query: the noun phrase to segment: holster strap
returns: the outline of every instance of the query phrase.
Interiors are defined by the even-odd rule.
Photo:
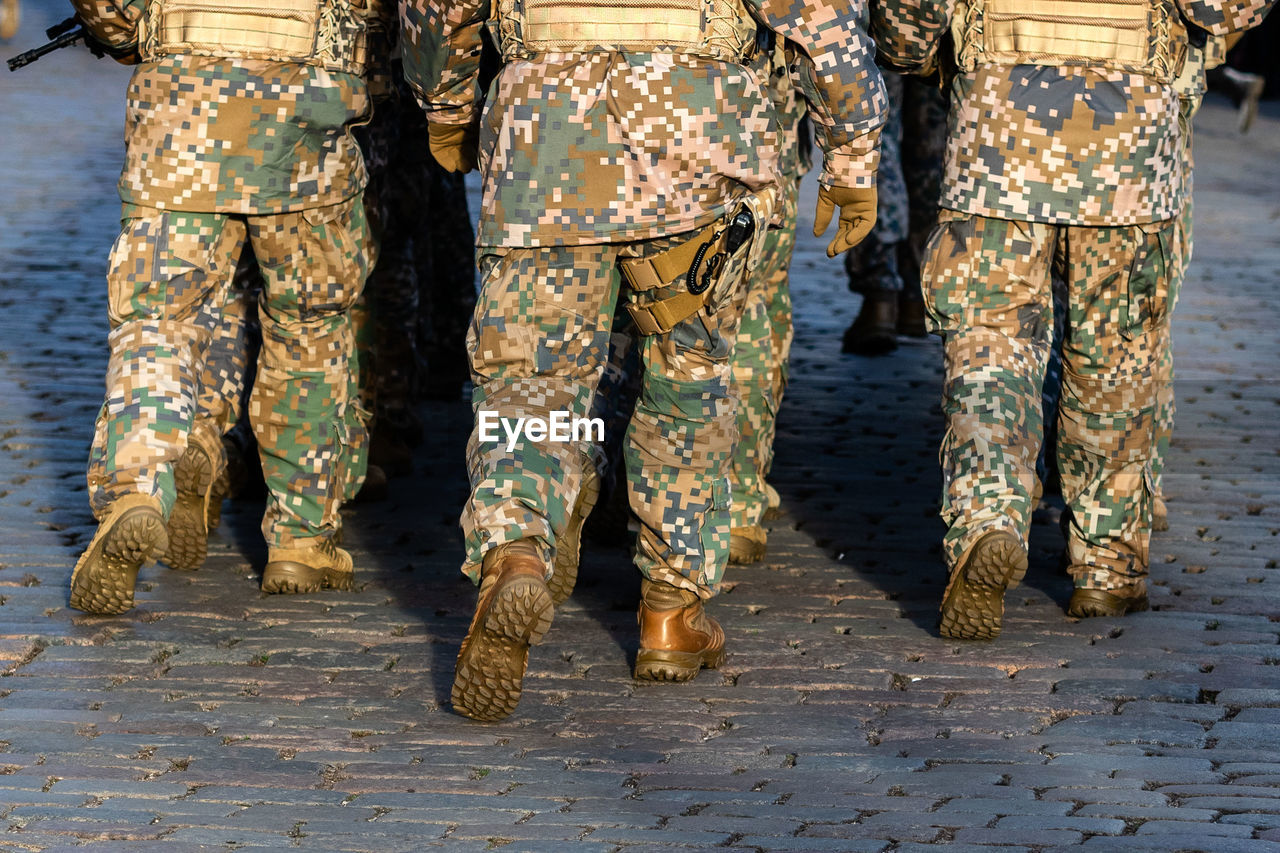
[[[677,325],[700,310],[707,300],[712,288],[695,295],[687,291],[682,291],[671,297],[642,305],[629,302],[626,307],[640,333],[644,335],[663,334],[669,332]]]
[[[634,290],[643,292],[670,285],[679,286],[680,279],[686,275],[702,244],[712,242],[704,256],[709,257],[718,251],[724,232],[717,233],[718,222],[706,227],[687,240],[672,248],[647,257],[626,259],[620,262],[624,276]],[[705,306],[715,288],[711,287],[696,295],[683,288],[672,296],[642,304],[628,303],[626,307],[641,335],[664,334]]]
[[[624,259],[620,263],[623,273],[631,287],[637,291],[646,291],[672,283],[687,273],[701,244],[713,238],[720,223],[716,222],[705,227],[688,240],[675,247],[647,257]]]

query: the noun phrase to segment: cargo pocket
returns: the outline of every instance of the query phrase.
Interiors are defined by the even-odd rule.
[[[1173,270],[1171,264],[1174,221],[1136,225],[1131,232],[1136,244],[1128,275],[1126,303],[1122,311],[1121,335],[1126,341],[1159,328],[1167,321],[1170,308],[1169,277]]]
[[[732,498],[731,486],[727,477],[719,477],[713,483],[710,498],[700,511],[700,537],[702,549],[702,584],[713,589],[722,579],[728,558],[731,526],[730,513]]]

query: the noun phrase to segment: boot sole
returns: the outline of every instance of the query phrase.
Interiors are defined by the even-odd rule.
[[[736,536],[731,534],[727,562],[733,565],[749,565],[757,563],[763,560],[767,551],[767,542],[757,541],[741,535]]]
[[[264,569],[261,590],[269,594],[294,594],[318,592],[324,589],[349,590],[353,588],[354,572],[341,572],[326,568],[318,568],[291,561],[277,561],[268,564]]]
[[[495,593],[481,623],[474,626],[459,655],[451,696],[452,705],[459,714],[481,721],[498,721],[513,713],[520,699],[530,646],[539,644],[551,625],[554,607],[547,585],[534,577],[517,578]]]
[[[1141,612],[1149,609],[1149,600],[1146,595],[1130,598],[1118,596],[1103,590],[1077,589],[1073,593],[1067,609],[1067,616],[1082,618],[1107,617],[1119,617],[1134,612]]]
[[[597,476],[584,477],[582,487],[563,536],[556,543],[556,557],[551,579],[547,583],[554,605],[559,606],[569,599],[576,584],[580,563],[582,528],[598,500],[601,485]]]
[[[209,523],[207,508],[222,500],[213,476],[213,465],[207,454],[189,447],[173,468],[177,496],[167,526],[167,531],[170,543],[165,562],[173,569],[188,571],[198,569],[207,557],[208,532],[214,525]],[[206,506],[206,494],[209,498]]]
[[[1019,538],[1006,531],[994,531],[983,536],[976,542],[958,570],[944,598],[939,629],[942,636],[958,639],[988,640],[996,638],[1001,632],[1004,607],[1003,592],[1022,581],[1028,566],[1028,558]]]
[[[106,529],[100,530],[76,564],[71,581],[69,605],[83,612],[100,615],[113,615],[122,613],[134,607],[134,589],[138,572],[143,564],[164,554],[168,544],[163,517],[150,507],[136,507],[125,512]]]
[[[670,682],[683,682],[691,680],[698,675],[702,668],[717,669],[723,662],[725,655],[724,648],[701,652],[686,652],[663,650],[640,650],[637,656],[634,674],[634,679]]]

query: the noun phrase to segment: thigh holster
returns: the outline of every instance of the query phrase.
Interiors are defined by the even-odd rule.
[[[641,334],[664,334],[705,307],[712,312],[724,302],[742,277],[745,265],[741,256],[751,244],[756,227],[755,218],[747,204],[742,204],[731,218],[713,223],[677,246],[649,256],[622,260],[620,264],[623,275],[633,290],[641,294],[639,301],[629,303],[626,307]]]

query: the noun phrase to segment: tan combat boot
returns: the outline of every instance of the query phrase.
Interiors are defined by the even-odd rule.
[[[584,459],[581,487],[564,533],[556,539],[556,554],[552,577],[548,584],[554,605],[559,606],[569,598],[576,583],[579,568],[581,542],[583,525],[595,506],[600,493],[600,479],[593,462]]]
[[[1018,585],[1028,568],[1028,556],[1020,538],[1008,530],[995,530],[982,535],[969,549],[952,572],[941,608],[940,632],[943,636],[958,639],[995,639],[1001,632],[1004,607],[1003,598],[1006,589]]]
[[[518,540],[495,547],[485,554],[482,566],[482,579],[476,610],[458,656],[451,696],[452,705],[458,713],[477,720],[494,721],[505,718],[514,711],[520,698],[530,645],[538,645],[551,625],[554,608],[550,592],[545,581],[545,566],[532,540]]]
[[[332,538],[311,540],[311,544],[290,548],[269,547],[268,562],[264,569],[261,589],[267,593],[312,593],[322,589],[351,590],[354,582],[353,562],[349,553],[336,545]]]
[[[1152,530],[1156,532],[1163,532],[1169,530],[1168,509],[1167,504],[1162,496],[1157,495],[1153,497],[1152,524]]]
[[[208,533],[217,526],[221,516],[221,503],[229,488],[225,452],[221,438],[211,426],[206,428],[198,426],[189,431],[186,451],[174,466],[174,479],[177,496],[167,524],[169,543],[165,561],[172,569],[193,570],[199,568],[207,557]]]
[[[1069,616],[1080,618],[1101,617],[1118,617],[1133,612],[1147,611],[1149,604],[1145,580],[1140,578],[1136,583],[1109,590],[1078,588],[1073,591],[1067,610]]]
[[[635,679],[682,682],[694,678],[703,667],[715,669],[723,662],[725,638],[721,626],[705,612],[702,600],[694,592],[663,583],[642,579],[638,618],[641,639],[634,672]]]
[[[95,535],[75,566],[71,582],[69,606],[88,613],[107,615],[121,613],[133,607],[136,575],[143,564],[164,555],[168,543],[160,501],[153,496],[134,494],[117,499],[101,522]]]
[[[762,561],[766,553],[767,543],[767,534],[763,527],[756,525],[746,527],[732,528],[730,532],[728,563],[738,565],[749,565]]]

